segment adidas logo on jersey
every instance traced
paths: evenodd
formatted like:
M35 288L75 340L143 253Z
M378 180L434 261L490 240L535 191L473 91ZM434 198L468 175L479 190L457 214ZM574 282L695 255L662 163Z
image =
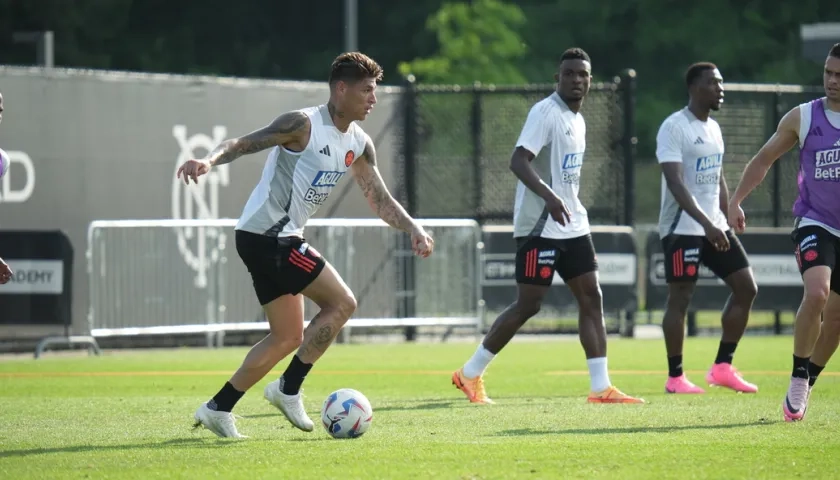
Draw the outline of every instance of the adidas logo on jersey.
M704 142L701 137L697 137L697 138L694 143L695 145L700 144L704 144Z
M840 146L840 139L838 139L834 144L834 146Z
M327 156L330 156L330 151L329 144L319 151L319 153L323 154Z
M813 127L808 133L808 135L819 136L823 136L823 133L820 127Z

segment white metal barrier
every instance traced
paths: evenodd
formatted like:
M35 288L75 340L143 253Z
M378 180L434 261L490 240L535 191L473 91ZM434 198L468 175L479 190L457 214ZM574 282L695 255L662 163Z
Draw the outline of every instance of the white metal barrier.
M251 278L238 256L234 242L235 219L193 220L124 220L91 222L88 232L87 264L90 281L89 326L92 337L202 333L207 334L208 345L221 345L225 331L250 330L268 330L268 325L253 291ZM357 297L358 309L345 327L381 327L424 326L481 327L480 251L482 247L480 225L471 219L428 219L419 221L435 239L435 253L427 259L413 259L408 235L392 228L379 219L312 219L307 224L305 237L339 272ZM311 318L317 311L317 305L306 299L306 318Z

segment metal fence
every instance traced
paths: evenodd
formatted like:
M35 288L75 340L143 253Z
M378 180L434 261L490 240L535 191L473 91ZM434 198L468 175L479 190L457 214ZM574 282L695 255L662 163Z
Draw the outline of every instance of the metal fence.
M477 84L473 86L423 85L408 83L404 92L402 121L391 125L396 133L395 191L411 213L419 217L456 217L473 218L484 224L509 223L512 219L516 180L508 170L509 158L527 113L533 104L554 91L554 84L495 87ZM587 123L587 147L585 165L582 171L580 198L589 211L592 225L634 225L639 217L649 218L658 205L644 204L645 211L637 211L637 200L645 191L658 192L661 186L658 171L637 180L635 97L636 85L635 73L630 69L609 82L594 84L581 109ZM821 86L726 84L726 104L713 116L721 125L726 145L724 173L730 189L734 189L746 164L775 130L780 118L794 106L822 95ZM798 146L776 163L767 179L746 201L744 205L753 226L788 226L792 224L791 207L797 193Z
M824 95L823 87L817 86L743 84L725 84L725 104L712 116L719 122L724 137L726 152L724 163L724 174L731 191L735 188L746 165L775 131L783 115L796 106ZM798 145L775 164L765 180L744 203L744 210L749 216L750 224L758 226L792 226L793 220L791 210L798 191L797 178L799 167L798 156L799 150Z
M731 193L736 188L746 165L775 131L780 120L787 112L798 105L823 96L825 90L820 86L750 84L727 83L725 87L725 104L713 116L720 124L724 139L726 152L723 165L724 174ZM793 228L792 206L798 192L797 177L799 169L798 144L776 162L762 184L745 200L743 207L752 226ZM784 307L774 311L772 324L751 322L750 326L760 331L771 331L778 334L788 330L782 319L782 312L795 312L798 307L797 293L784 293L781 299L791 298ZM722 304L720 299L712 300L715 295L712 289L698 288L694 300L695 305ZM719 325L699 327L696 312L690 311L688 318L688 334L696 334L698 330L718 331ZM782 236L782 244L776 246L780 262L792 261L793 245ZM773 288L764 287L759 281L759 296ZM768 253L747 248L748 255ZM647 305L648 310L661 308L661 305ZM786 303L776 298L775 307ZM659 175L650 182L655 181L658 189ZM799 286L792 286L795 292L801 291ZM786 260L784 252L790 252L790 258Z
M236 253L233 232L236 219L217 220L134 220L93 222L90 227L87 256L90 284L89 329L94 337L170 334L208 333L208 342L214 342L218 332L267 329L262 310L253 291L251 278ZM474 220L424 220L420 222L437 239L434 256L414 262L412 252L405 249L404 235L378 219L311 219L307 225L307 241L322 253L342 276L357 297L358 307L349 325L358 327L455 326L480 327L479 251L482 231ZM317 305L306 299L305 312L308 320L317 312ZM413 282L403 280L411 275Z
M528 112L533 105L554 91L555 85L492 86L478 85L470 87L409 84L405 91L404 120L401 131L397 165L405 192L403 199L413 214L422 217L473 217L481 222L512 221L516 181L508 168L510 157ZM610 82L593 84L581 110L587 123L585 167L582 172L580 197L587 207L593 225L633 224L633 177L635 74L631 69Z
M553 84L496 87L478 84L470 87L408 83L404 93L402 123L390 126L396 133L395 163L397 186L395 192L413 214L422 217L474 218L483 223L511 222L516 181L508 169L509 159L528 111L533 104L553 92ZM659 176L636 183L636 76L630 69L610 82L594 84L581 109L587 123L587 146L585 166L582 172L580 197L589 210L591 223L601 225L634 225L636 217L636 188L649 188L659 191ZM823 95L821 86L745 84L727 83L726 104L713 116L721 125L726 145L724 173L731 190L735 187L746 164L775 130L782 116L794 106ZM744 203L753 225L786 226L792 223L791 207L796 195L798 146L776 163L767 179Z

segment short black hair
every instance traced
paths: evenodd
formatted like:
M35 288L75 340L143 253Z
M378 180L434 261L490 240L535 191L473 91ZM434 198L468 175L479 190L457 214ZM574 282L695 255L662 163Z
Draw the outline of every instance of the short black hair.
M582 49L577 47L566 49L563 53L562 53L558 62L559 63L565 60L575 60L573 59L582 60L591 63L590 56Z
M840 58L840 43L835 43L837 44L834 44L829 53L829 56L837 58Z
M358 52L347 52L336 57L332 64L329 79L329 84L332 88L338 81L343 81L347 83L355 83L368 78L372 78L379 82L383 79L383 69L379 64L365 54Z
M697 79L699 79L703 73L708 70L713 70L718 68L714 63L708 62L700 62L690 65L685 74L685 81L687 87L691 87Z

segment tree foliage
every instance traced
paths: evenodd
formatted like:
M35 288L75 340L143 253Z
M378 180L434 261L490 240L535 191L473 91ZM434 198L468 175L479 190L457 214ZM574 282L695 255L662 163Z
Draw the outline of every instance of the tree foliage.
M519 60L526 52L526 47L517 30L527 22L519 6L504 3L498 0L477 0L472 2L446 3L426 21L426 28L436 34L440 52L427 58L417 58L410 62L401 62L397 68L402 75L413 74L424 82L468 84L476 81L499 84L517 84L527 82L518 67Z
M385 67L385 83L400 84L399 73L411 72L425 82L472 84L475 80L490 83L551 82L558 54L570 46L581 46L592 56L595 79L609 79L625 68L634 68L638 75L637 118L641 152L649 155L658 123L687 100L682 75L689 63L705 60L717 63L727 82L790 83L820 83L821 67L800 57L799 25L840 18L840 3L835 0L799 0L790 3L755 0L709 0L694 3L674 0L607 0L584 2L475 0L445 3L441 0L367 0L359 3L359 47ZM345 23L341 1L321 2L278 2L274 0L175 2L168 0L0 0L0 63L31 64L34 60L34 46L12 43L12 31L54 30L56 65L63 66L183 73L197 73L323 81L327 78L329 62L342 51Z

